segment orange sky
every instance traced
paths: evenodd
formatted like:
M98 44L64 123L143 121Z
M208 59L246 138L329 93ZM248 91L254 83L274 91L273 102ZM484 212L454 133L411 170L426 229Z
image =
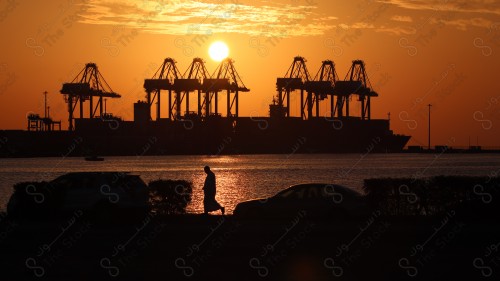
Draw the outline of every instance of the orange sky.
M59 93L63 82L70 82L87 62L95 62L114 91L122 95L121 99L108 102L108 110L128 120L132 120L132 103L144 97L143 80L152 76L165 57L173 57L182 73L196 56L204 58L211 73L217 65L207 55L209 44L218 39L226 42L244 83L251 91L240 96L240 116L267 115L269 104L275 94L275 78L284 75L296 54L306 57L309 71L314 77L323 60L330 59L335 62L338 75L343 80L353 59L364 59L371 82L380 96L372 101L372 118L385 118L391 112L391 127L397 133L412 135L411 145L427 145L427 104L432 103L433 144L457 146L475 145L478 139L480 145L500 147L500 78L498 68L500 60L500 3L493 1L426 1L422 0L350 1L305 0L251 1L244 0L184 1L75 0L39 1L4 0L0 2L0 31L2 39L0 57L0 129L25 129L26 114L32 112L43 113L43 91L48 91L52 118L63 120L63 128L67 128L67 113L63 98ZM296 100L292 105L292 112L297 112L299 106ZM206 35L204 40L196 41L197 34Z

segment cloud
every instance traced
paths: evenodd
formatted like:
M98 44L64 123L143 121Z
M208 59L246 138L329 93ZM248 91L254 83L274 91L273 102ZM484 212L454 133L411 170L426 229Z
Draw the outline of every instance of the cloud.
M459 29L464 31L467 30L472 27L486 28L490 28L494 26L494 22L491 21L483 18L472 18L468 19L452 19L448 20L440 19L442 20L432 19L431 21L432 23L437 24L444 24L449 26L453 26Z
M453 12L474 13L489 14L500 15L500 1L490 0L451 1L435 0L380 0L377 2L390 4L395 5L401 8L413 10L428 10L446 12Z
M397 36L406 35L412 35L416 33L415 29L410 27L403 27L399 26L393 27L385 26L381 26L375 30L377 31L375 32L379 32L392 34Z
M350 28L368 28L377 32L381 32L396 35L414 35L418 33L423 29L430 29L447 27L465 31L475 28L484 28L491 29L492 26L499 22L498 17L500 14L500 2L492 0L478 1L479 0L467 1L420 0L379 0L379 5L389 4L397 6L410 15L394 15L389 18L394 23L387 22L378 24L374 27L367 24L364 27L360 22L356 25L351 25Z
M358 22L351 25L350 28L359 29L374 29L375 27L375 25L371 23L359 22Z
M392 17L391 20L399 22L413 22L413 19L409 16L404 16L396 15Z
M324 22L322 21L338 20L339 18L335 16L325 16L323 17L315 18L314 21L319 21Z
M363 29L399 35L404 34L414 34L424 26L439 25L462 30L473 28L489 28L500 14L500 1L488 0L459 1L427 0L380 0L369 5L362 11L355 11L355 15L365 15L356 18L344 13L333 15L330 11L320 10L313 2L303 1L299 2L255 1L244 4L234 4L235 0L189 0L185 1L175 0L144 0L140 1L126 0L87 0L85 12L80 15L79 23L112 26L114 34L124 29L130 29L157 34L183 35L190 34L203 36L218 33L236 33L254 36L277 37L320 36L339 29ZM398 6L401 13L388 15L386 20L381 16L386 7Z
M179 35L192 34L235 33L254 35L275 36L283 37L321 35L333 27L329 22L338 19L333 16L321 16L314 12L318 8L314 5L272 4L268 2L264 5L257 6L253 5L235 4L230 1L219 1L215 3L208 3L204 1L160 1L102 0L88 0L86 12L81 15L80 23L100 25L112 25L121 28L134 28L153 33ZM311 19L322 18L321 24L310 24Z

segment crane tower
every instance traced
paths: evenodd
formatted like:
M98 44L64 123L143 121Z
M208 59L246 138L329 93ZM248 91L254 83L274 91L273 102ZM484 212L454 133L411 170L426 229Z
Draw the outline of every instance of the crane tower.
M79 118L84 119L84 102L89 100L89 111L88 118L95 118L98 110L99 110L99 117L103 118L103 97L114 98L120 98L121 96L113 91L99 71L97 65L94 63L87 63L84 69L69 83L64 83L60 93L64 95L65 100L68 104L69 122L69 129L70 131L74 130L74 116L77 105L79 104ZM97 98L97 103L94 108L94 98Z

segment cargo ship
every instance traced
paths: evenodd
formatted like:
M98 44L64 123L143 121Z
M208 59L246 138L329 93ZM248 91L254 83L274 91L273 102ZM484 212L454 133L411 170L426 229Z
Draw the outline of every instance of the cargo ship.
M42 157L57 156L61 157L97 155L102 156L184 155L191 154L213 155L277 153L283 154L306 153L346 153L401 152L411 136L394 134L390 127L390 119L371 119L371 99L378 96L369 83L363 60L355 60L345 79L341 81L337 77L334 62L325 60L314 78L309 74L303 57L296 57L284 76L277 79L276 86L277 94L272 98L268 116L239 116L238 101L240 93L248 91L234 67L233 60L228 58L222 61L213 74L209 75L202 59L196 57L183 75L177 68L175 60L166 58L154 76L144 82L146 97L144 101L138 101L133 105L134 120L127 121L108 113L103 106L105 99L122 97L111 89L98 70L96 64L89 62L73 81L64 84L60 91L68 105L68 130L60 130L61 122L52 120L46 111L44 117L33 114L28 117L28 130L0 130L0 157ZM292 116L289 105L292 94L300 98L300 116ZM360 116L352 116L349 103L359 102L361 110ZM163 103L167 104L168 118L160 118ZM319 111L322 104L327 104L328 112ZM221 109L225 105L227 113L223 117ZM151 118L152 109L156 111L156 119ZM163 102L165 94L168 102Z

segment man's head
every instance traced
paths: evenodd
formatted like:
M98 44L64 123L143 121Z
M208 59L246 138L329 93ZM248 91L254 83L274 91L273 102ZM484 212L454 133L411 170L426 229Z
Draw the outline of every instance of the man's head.
M210 167L209 166L205 166L204 169L205 173L209 173L210 171Z

